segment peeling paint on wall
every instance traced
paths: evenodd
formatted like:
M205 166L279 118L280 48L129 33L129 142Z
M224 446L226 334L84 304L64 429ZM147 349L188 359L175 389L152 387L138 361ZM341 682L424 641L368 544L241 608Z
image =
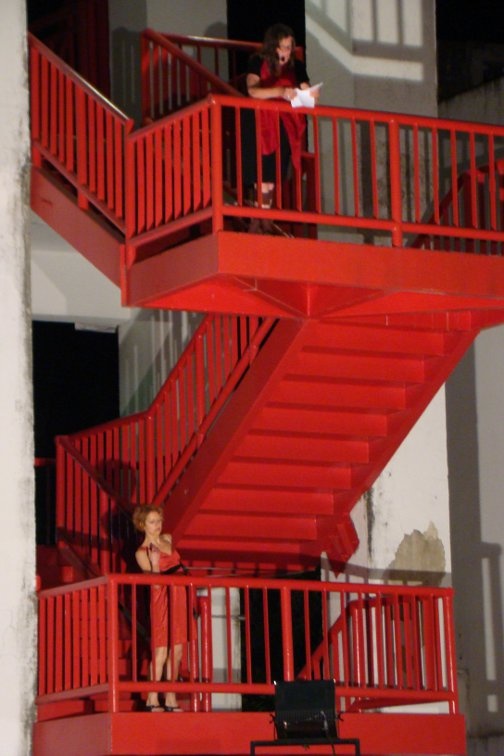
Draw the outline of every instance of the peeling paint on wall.
M428 528L423 533L416 529L404 536L395 553L395 557L387 569L389 576L398 579L404 578L410 580L414 576L420 582L432 585L440 584L446 573L446 558L444 545L439 536L436 526L430 521Z

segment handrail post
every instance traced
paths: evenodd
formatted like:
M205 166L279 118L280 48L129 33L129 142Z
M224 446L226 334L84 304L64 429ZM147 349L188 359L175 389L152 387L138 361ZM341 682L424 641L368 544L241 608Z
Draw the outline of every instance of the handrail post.
M447 670L447 684L452 697L449 703L449 709L451 713L458 713L459 708L458 701L457 657L456 652L455 633L454 629L455 625L453 611L453 589L450 589L449 595L443 599L444 613L445 635L445 647Z
M204 437L200 430L205 417L205 389L208 377L205 373L205 363L204 359L205 341L202 332L196 337L195 348L195 386L196 420L196 431L198 435L198 447L203 441Z
M397 247L403 245L402 220L402 201L401 168L400 135L399 125L396 119L392 118L390 122L389 131L389 151L390 173L391 218L394 223L394 227L392 231L392 246Z
M124 174L125 172L125 207L124 211L125 231L125 245L126 249L125 262L127 269L132 266L131 251L128 255L130 241L135 234L136 226L136 185L135 160L135 142L132 134L129 130L125 135L125 143L124 147L125 153Z
M149 413L146 419L146 458L145 462L146 480L146 489L147 501L151 501L155 495L156 488L155 483L155 439L156 423L153 414Z
M285 586L280 590L281 610L282 644L283 648L283 673L284 681L292 681L294 678L294 661L293 642L292 619L291 592L289 588Z
M212 641L211 599L210 589L208 587L207 596L198 596L198 605L201 621L201 672L202 682L212 682L212 670L213 666L212 661L213 656ZM211 695L206 692L201 695L202 710L206 712L211 711Z
M110 571L111 559L111 534L109 525L110 521L109 514L109 499L108 495L104 490L100 488L99 493L99 519L97 531L97 537L99 553L98 558L102 574L106 574Z
M56 456L56 465L55 469L56 487L56 506L55 521L56 539L59 533L63 528L65 517L65 478L64 474L65 470L65 452L59 436L55 438Z
M222 213L223 199L222 130L222 105L214 99L211 95L208 100L210 109L211 133L211 183L212 205L213 233L223 230L223 211Z
M117 684L119 679L119 642L118 599L118 594L116 576L109 575L106 584L108 589L107 616L108 631L107 636L108 658L108 690L109 712L116 713L119 711L119 693Z

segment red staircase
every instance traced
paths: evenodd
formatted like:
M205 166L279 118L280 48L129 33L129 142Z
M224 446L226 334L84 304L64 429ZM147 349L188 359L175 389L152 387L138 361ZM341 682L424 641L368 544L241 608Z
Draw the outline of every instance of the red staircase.
M301 170L286 187L277 182L276 206L270 211L253 208L241 185L240 111L267 108L277 116L288 104L248 101L201 65L202 56L185 54L183 41L148 32L143 35L144 127L139 129L31 36L32 208L121 288L124 305L220 312L208 316L152 406L145 412L58 441L58 534L96 575L125 571L124 548L131 540L128 511L134 500L166 503L166 524L191 567L216 566L230 570L302 570L316 566L323 550L336 568L350 558L358 542L349 514L360 496L368 489L482 328L504 322L504 165L495 159L504 141L504 128L323 107L307 112L310 136ZM377 679L360 676L366 692L353 697L351 721L366 743L364 753L389 753L396 747L403 753L463 753L463 724L457 710L452 618L448 599L447 637L424 632L414 611L405 632L430 655L440 643L450 671L435 678L445 698L425 694L425 676L414 673L406 686L387 678L395 693L385 696ZM121 688L114 664L120 656L113 631L102 681L40 688L40 705L107 692L108 717L94 721L97 744L110 727L115 745L89 753L131 753L118 745L117 726L128 727L125 717L147 714L120 712L118 692L145 693L148 684L135 678ZM229 738L205 745L216 753L245 753L254 730L238 712L228 715ZM192 717L204 717L211 736L219 728L201 702L219 689L213 676L209 688L193 669L191 681L179 689L191 697ZM363 713L373 706L447 700L448 715L399 715ZM47 753L79 724L56 713L37 730L39 753ZM272 217L291 238L242 233L242 217ZM177 725L170 753L209 753L187 738L187 724ZM272 693L272 677L261 688L230 684L225 692ZM355 643L356 659L373 646L369 628ZM317 644L309 644L303 668L313 674ZM351 663L322 672L343 681ZM400 638L403 608L386 636ZM338 626L350 627L356 615L342 610ZM284 656L284 680L300 674ZM281 630L285 645L293 635L286 616ZM150 740L141 753L168 752ZM387 644L387 670L398 650ZM133 586L149 578L130 575ZM185 47L205 43L185 38Z

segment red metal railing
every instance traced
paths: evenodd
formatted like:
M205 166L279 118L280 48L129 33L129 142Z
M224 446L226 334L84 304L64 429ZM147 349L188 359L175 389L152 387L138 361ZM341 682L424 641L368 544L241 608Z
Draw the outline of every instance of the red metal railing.
M302 170L295 171L287 197L278 172L274 207L270 210L253 207L243 185L241 113L250 109L258 120L262 111L270 111L279 130L279 116L292 110L287 103L216 94L132 133L132 123L31 36L31 61L32 143L35 164L47 161L74 188L83 207L89 203L125 234L129 252L124 257L128 267L136 258L135 248L145 244L150 254L167 249L180 229L194 227L201 233L217 232L243 217L268 217L301 228L323 230L335 239L398 246L420 245L433 249L452 249L474 253L501 254L504 237L503 163L504 127L321 106L301 113L307 122L308 150L303 154ZM186 55L184 61L200 83L188 86L188 98L208 90L209 73L202 74L200 63ZM260 155L258 142L243 147ZM163 53L151 51L149 60L157 60Z
M131 134L126 147L127 171L129 178L127 186L127 206L126 239L152 243L157 237L164 238L168 229L173 233L179 228L211 219L213 211L212 204L215 181L215 167L212 160L211 129L212 110L208 102L188 108Z
M149 29L141 33L142 101L142 114L144 122L161 118L189 105L204 99L210 93L228 94L234 96L239 95L239 91L224 79L226 67L221 55L229 49L234 51L243 50L241 43L229 43L231 47L223 47L224 40L214 40L199 38L188 38L175 35L163 35ZM213 53L210 58L204 53L211 49ZM254 49L258 46L252 45Z
M125 138L133 128L134 122L123 114L45 46L29 34L32 157L35 165L39 167L44 159L76 190L79 205L86 209L90 203L110 222L124 233L125 227Z
M306 667L299 676L306 679L323 679L329 674L336 679L351 679L367 688L382 690L381 694L365 695L349 702L348 710L374 708L381 696L381 705L393 705L394 699L400 699L403 691L416 691L416 695L410 694L410 700L422 701L426 690L443 690L446 685L455 686L454 669L447 666L444 659L439 656L441 648L438 626L453 621L451 603L446 597L427 591L421 596L410 593L379 591L374 595L367 588L363 593L356 592L354 600L345 602L339 594L336 608L330 607L338 617L326 637L311 656ZM454 651L454 635L445 634L443 640Z
M211 693L272 694L274 680L292 680L298 677L335 679L340 712L414 703L442 702L449 713L457 713L456 666L451 590L428 588L266 580L239 578L209 578L110 574L105 578L39 592L39 665L38 704L107 693L110 711L119 711L119 699L127 694L174 690L180 697L189 696L192 710L209 710ZM182 681L148 682L147 667L150 654L141 607L149 606L148 586L162 584L167 586L171 598L174 586L184 586L187 592L189 633ZM323 655L317 669L310 658L322 640ZM218 662L213 659L212 635L221 639ZM336 616L335 630L330 631L330 616Z
M161 35L167 40L176 46L185 54L195 59L208 71L223 80L229 82L233 85L240 76L242 72L244 57L247 58L260 50L262 43L228 39L179 35L170 33ZM304 51L302 47L296 47L296 55L304 60Z
M274 325L274 320L249 317L211 315L205 318L150 407L146 411L122 418L70 436L57 438L57 488L56 525L59 536L71 542L83 557L105 572L124 569L125 563L122 549L130 539L129 515L133 504L155 501L162 504L170 489L202 442L221 408L249 367Z
M429 224L439 224L449 227L454 224L459 225L461 216L468 219L473 229L484 229L489 228L503 230L504 224L504 159L499 159L489 165L481 165L459 176L455 189L448 192L434 212L429 220ZM503 250L502 239L483 237L477 241L472 236L464 240L457 236L432 236L420 235L412 246L448 251L464 251L474 253L502 255Z
M212 93L235 95L246 94L244 81L247 58L261 49L261 43L171 34L161 34L147 28L141 34L142 98L142 113L144 118L153 120L170 114L181 107L194 103ZM302 47L296 47L296 56L300 59L304 59L304 51Z

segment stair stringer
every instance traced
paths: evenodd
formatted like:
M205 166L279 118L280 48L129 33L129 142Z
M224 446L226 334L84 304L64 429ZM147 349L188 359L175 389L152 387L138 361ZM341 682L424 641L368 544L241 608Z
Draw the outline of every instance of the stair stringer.
M422 327L411 326L411 316L406 315L401 328L401 317L394 317L394 327L387 326L387 317L370 325L356 319L325 321L281 321L217 420L208 436L166 499L166 526L189 561L265 568L304 569L316 566L323 550L336 568L349 559L359 543L350 517L354 505L373 483L476 337L478 329L471 327L471 317L447 319L444 329L439 327L440 317L434 318L433 345L429 346L431 335L425 319L419 318ZM306 400L303 369L309 370L310 341L321 328L335 328L346 346L332 347L320 353L328 373L349 370L348 376L326 380L333 390L341 389L364 399L364 407L340 404L337 396L333 407L324 407L328 416L347 413L344 428L304 433L291 427L288 431L264 424L263 415L284 405L291 408L294 425L298 414L314 409ZM353 331L366 333L368 343L362 351L349 349ZM352 412L359 424L381 423L379 430L351 431ZM387 359L404 378L387 381ZM298 401L291 395L284 401L287 386L291 391L297 380L302 385ZM384 340L383 349L373 348L374 331ZM266 447L283 445L280 457ZM319 459L312 446L319 444L324 455ZM426 353L415 344L423 337ZM319 377L314 378L314 392L320 388ZM357 375L351 375L352 362L356 365ZM326 457L335 449L335 458ZM361 372L369 369L366 379Z

